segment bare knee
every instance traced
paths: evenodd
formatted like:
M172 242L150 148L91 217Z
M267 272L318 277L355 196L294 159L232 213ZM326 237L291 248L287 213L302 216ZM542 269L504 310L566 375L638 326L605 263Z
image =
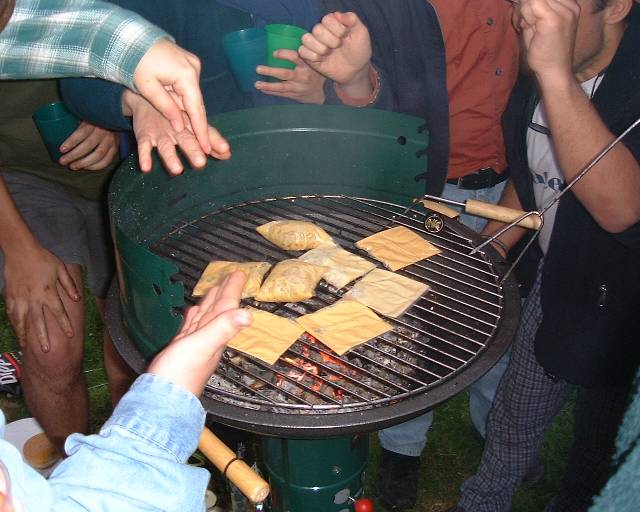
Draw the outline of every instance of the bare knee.
M47 353L42 351L36 339L28 339L23 355L24 377L34 384L45 386L50 390L57 393L63 393L68 388L82 380L82 339L78 340L76 336L69 338L64 335L50 336L50 349Z

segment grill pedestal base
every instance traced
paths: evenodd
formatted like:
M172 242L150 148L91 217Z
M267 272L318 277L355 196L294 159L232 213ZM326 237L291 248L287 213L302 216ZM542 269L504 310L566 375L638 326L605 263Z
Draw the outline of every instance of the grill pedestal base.
M318 440L306 440L263 437L262 442L263 461L271 487L270 501L270 512L353 512L353 506L348 497L358 497L362 495L365 468L367 463L369 439L367 433L358 435Z

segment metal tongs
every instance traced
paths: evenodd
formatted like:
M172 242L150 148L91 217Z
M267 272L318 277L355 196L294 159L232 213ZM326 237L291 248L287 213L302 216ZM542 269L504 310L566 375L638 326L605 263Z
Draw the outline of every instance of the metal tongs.
M494 241L511 228L518 226L534 230L535 232L500 281L501 285L508 277L527 251L538 237L541 229L544 224L544 215L551 208L570 190L596 165L629 133L640 124L640 117L613 141L602 150L567 184L565 188L554 195L540 211L525 212L475 200L468 200L464 202L453 201L436 196L425 195L420 198L415 198L412 203L400 216L407 215L419 202L429 209L429 205L424 203L430 200L462 207L466 213L507 223L506 225L471 251L470 255L475 254Z

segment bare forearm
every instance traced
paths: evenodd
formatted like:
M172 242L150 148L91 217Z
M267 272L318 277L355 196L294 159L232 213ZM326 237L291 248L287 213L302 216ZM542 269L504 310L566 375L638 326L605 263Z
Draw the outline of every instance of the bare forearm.
M562 84L540 82L542 95L558 160L567 182L571 182L596 154L614 140L615 136L611 133L576 80L566 80ZM619 144L603 159L573 188L573 192L602 228L611 232L621 232L638 222L640 218L640 164L624 144Z
M22 252L32 247L37 243L31 232L18 211L2 177L0 177L0 250L8 257Z
M373 94L374 90L374 85L371 80L370 75L370 65L368 65L358 73L354 79L347 83L335 83L342 93L352 98L367 98Z

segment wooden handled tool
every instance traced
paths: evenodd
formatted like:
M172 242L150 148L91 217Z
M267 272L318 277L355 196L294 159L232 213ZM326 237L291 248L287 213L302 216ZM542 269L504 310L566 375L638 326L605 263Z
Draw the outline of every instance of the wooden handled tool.
M527 212L504 207L492 204L470 199L464 202L454 201L433 196L425 195L425 199L452 204L463 208L466 213L506 223L510 223L525 215ZM534 212L533 214L521 220L517 225L528 229L539 230L543 224L540 215ZM429 208L429 201L422 201L425 207Z
M236 485L245 496L253 503L259 503L265 500L270 491L269 484L263 479L243 461L237 458L234 452L207 428L205 427L200 437L198 448L230 481Z

